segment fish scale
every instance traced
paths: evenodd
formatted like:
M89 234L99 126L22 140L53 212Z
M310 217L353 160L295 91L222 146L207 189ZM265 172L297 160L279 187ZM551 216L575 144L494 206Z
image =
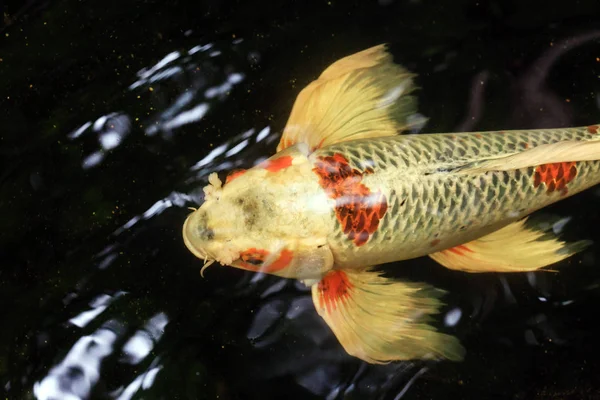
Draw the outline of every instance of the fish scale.
M507 171L492 171L477 173L458 173L453 171L456 167L483 159L514 154L545 144L568 140L600 140L594 127L579 128L473 133L406 135L338 143L315 151L310 158L344 155L351 167L359 171L372 169L373 173L363 174L362 181L371 191L383 193L387 201L387 211L376 230L364 245L356 246L344 233L340 222L328 240L339 267L361 266L417 257L470 241L498 229L539 209L600 182L600 161L578 162L576 178L567 185L568 193L563 194L557 191L548 194L546 185L534 186L535 166Z

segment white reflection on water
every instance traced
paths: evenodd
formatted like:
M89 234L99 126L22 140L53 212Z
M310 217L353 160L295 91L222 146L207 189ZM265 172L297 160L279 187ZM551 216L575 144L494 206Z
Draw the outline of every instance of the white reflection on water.
M177 127L195 122L199 120L205 116L209 109L209 105L202 103L189 110L182 112L168 122L164 124L164 129L173 129Z
M132 398L138 391L141 388L145 390L151 387L153 384L157 374L162 368L162 366L157 366L136 377L119 395L117 391L113 396L118 400L128 400Z
M133 226L141 220L146 220L160 214L172 206L183 207L188 202L192 201L192 197L184 193L172 192L166 197L157 201L141 215L135 216L122 226L115 230L114 235L119 235Z
M213 47L213 44L209 43L208 44L200 46L200 45L195 46L188 51L188 54L191 55L201 51L205 51Z
M83 312L69 320L70 323L81 328L85 327L87 324L99 315L115 300L125 293L123 292L119 292L112 296L105 294L98 296L90 302L91 309Z
M98 165L103 161L104 157L104 153L100 152L101 151L97 151L85 157L82 163L82 168L84 169L88 169L94 167Z
M462 311L460 308L456 307L449 311L448 311L444 317L444 324L449 327L452 327L457 325L460 320L462 316Z
M150 68L144 68L138 71L137 75L139 79L135 81L132 85L130 85L129 89L132 90L147 83L150 78L172 62L178 59L181 55L179 52L175 51L168 54L156 64ZM167 78L173 74L162 77Z
M264 128L258 133L258 134L256 138L256 143L260 142L266 138L270 133L270 127L268 126Z
M67 135L69 139L73 140L78 138L86 132L90 130L96 133L100 148L96 151L86 156L82 162L82 169L88 169L97 166L104 160L107 152L114 149L120 145L125 137L128 135L131 129L131 118L123 113L111 113L100 117L92 124L89 120L79 128Z
M191 170L197 170L205 166L210 164L213 161L219 156L225 153L228 147L227 143L219 146L214 149L207 155L193 166L192 165Z
M91 126L91 122L88 121L79 128L77 129L73 132L69 134L68 133L68 137L71 139L74 139L78 137Z
M119 335L120 325L114 321L110 321L91 335L80 338L71 349L61 363L51 368L46 377L34 384L34 394L38 400L53 400L58 399L75 400L88 398L92 388L98 381L100 374L100 366L103 359L113 352L113 346Z
M154 344L158 342L162 336L165 328L169 321L166 313L160 312L147 321L144 327L136 332L125 344L123 347L124 359L131 364L136 364L143 360L151 351L154 348Z
M213 58L223 53L219 50L215 50L213 43L201 46L196 46L189 50L187 55L174 51L166 55L153 66L141 69L137 74L138 79L129 87L130 90L139 89L146 86L152 91L160 89L149 85L166 85L164 92L168 92L169 86L173 84L173 77L178 76L177 80L186 79L185 89L176 97L174 101L147 121L142 121L140 125L144 127L146 135L152 136L162 132L164 138L169 139L172 135L172 131L185 125L196 123L206 116L215 102L222 102L228 97L234 86L243 82L245 75L240 72L231 71L232 67L229 60L226 68ZM106 158L108 153L118 147L131 130L132 118L121 112L114 112L98 117L94 122L88 121L67 135L69 139L74 140L83 136L89 131L97 134L99 148L84 157L81 164L83 169L89 169L99 166ZM211 54L204 53L211 48Z

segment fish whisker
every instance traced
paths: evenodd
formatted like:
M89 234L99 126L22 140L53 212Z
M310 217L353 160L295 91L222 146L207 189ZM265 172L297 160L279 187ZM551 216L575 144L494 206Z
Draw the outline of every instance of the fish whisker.
M214 260L206 260L205 258L205 262L203 266L200 271L200 274L203 279L204 277L204 271L216 261Z

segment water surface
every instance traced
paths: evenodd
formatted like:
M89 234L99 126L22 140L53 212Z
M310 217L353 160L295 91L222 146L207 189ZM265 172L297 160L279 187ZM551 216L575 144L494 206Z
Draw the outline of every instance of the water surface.
M419 74L420 112L429 119L422 132L576 126L600 122L600 7L596 1L542 2L492 1L485 5L467 1L257 1L97 2L31 0L5 3L0 52L0 285L3 328L0 332L0 385L7 399L40 398L257 399L286 397L290 399L600 398L597 308L600 298L600 249L597 245L555 267L560 273L466 275L445 270L426 258L385 266L394 276L430 282L449 291L447 308L436 324L460 336L468 352L464 363L405 362L373 367L347 355L313 308L308 290L296 282L213 266L200 278L201 262L184 248L180 230L189 208L199 204L208 173L255 165L273 152L297 93L334 60L381 42L390 42L397 61ZM600 244L598 203L600 192L596 187L544 211L571 220L563 227L566 239L591 239Z

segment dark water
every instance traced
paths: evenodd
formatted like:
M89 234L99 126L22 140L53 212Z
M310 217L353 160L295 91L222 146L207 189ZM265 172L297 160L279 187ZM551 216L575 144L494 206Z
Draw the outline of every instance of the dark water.
M199 275L201 263L184 248L180 231L189 207L198 203L209 172L249 166L272 153L298 91L336 59L382 42L391 42L397 60L419 74L421 112L430 119L424 132L573 126L600 123L600 2L590 1L355 1L119 1L5 1L0 53L0 267L0 387L6 399L50 398L181 399L339 399L440 399L593 399L600 398L600 355L598 309L600 302L600 245L555 266L558 271L517 275L466 275L445 270L426 258L387 266L399 277L428 281L449 291L447 312L462 315L456 327L440 316L439 326L460 336L468 352L464 363L406 362L374 367L346 355L312 306L308 290L291 281L212 266L203 280ZM595 188L545 210L571 219L565 228L565 238L600 240L600 190Z

